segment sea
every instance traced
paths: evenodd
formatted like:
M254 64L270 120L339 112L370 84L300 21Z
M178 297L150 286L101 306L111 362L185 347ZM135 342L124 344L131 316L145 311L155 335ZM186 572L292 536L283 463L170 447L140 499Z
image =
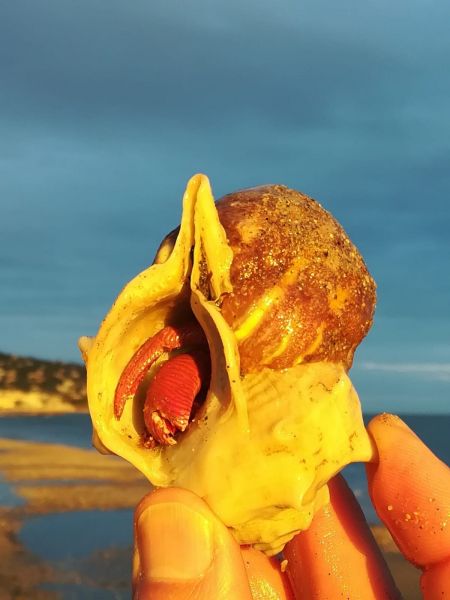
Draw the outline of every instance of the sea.
M64 599L93 598L100 600L112 598L128 598L130 593L126 583L131 556L133 510L99 511L70 511L69 512L31 517L25 521L20 534L21 543L31 552L59 568L64 565L73 572L80 571L78 583L59 583L52 586ZM66 414L46 416L13 416L0 418L0 438L64 444L82 448L91 448L91 422L88 414ZM450 414L442 415L400 415L404 420L441 460L450 465ZM344 469L344 475L361 505L369 523L374 524L379 522L368 496L364 467L360 464L353 464ZM115 588L102 585L95 577L103 578L109 561L113 560L114 568L123 570L120 582ZM0 507L17 505L22 502L8 483L0 479ZM106 558L94 567L86 558L94 555ZM365 415L366 422L370 421L371 415Z

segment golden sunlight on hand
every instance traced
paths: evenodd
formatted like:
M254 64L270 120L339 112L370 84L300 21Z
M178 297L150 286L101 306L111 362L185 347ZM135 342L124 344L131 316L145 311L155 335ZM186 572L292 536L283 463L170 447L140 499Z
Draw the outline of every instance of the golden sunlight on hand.
M339 475L329 483L331 503L319 512L308 530L296 536L284 549L287 569L283 573L279 561L250 548L240 548L226 528L199 497L188 491L174 488L159 490L145 497L137 508L135 516L135 553L133 569L134 599L140 600L332 600L343 597L353 600L392 600L401 598L356 500L343 479ZM378 451L378 462L367 466L370 495L375 507L402 552L409 561L423 569L421 587L425 600L450 599L450 506L450 471L399 418L391 415L379 415L368 426Z

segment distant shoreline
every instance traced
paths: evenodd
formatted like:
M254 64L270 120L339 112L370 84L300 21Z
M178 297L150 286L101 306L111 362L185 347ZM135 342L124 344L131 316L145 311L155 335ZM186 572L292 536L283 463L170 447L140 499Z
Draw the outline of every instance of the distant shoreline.
M87 412L86 383L86 372L84 367L77 364L43 360L29 357L22 357L0 352L0 414L60 414L82 412Z
M17 408L10 409L5 409L0 405L0 418L5 417L55 417L61 415L88 415L89 411L88 407L82 408L72 408L74 407L59 409L52 408L44 409L38 409L26 408L18 410ZM0 397L0 402L1 404L1 395Z
M8 390L0 390L0 416L7 415L37 415L89 413L87 403L70 403L58 394L38 391Z

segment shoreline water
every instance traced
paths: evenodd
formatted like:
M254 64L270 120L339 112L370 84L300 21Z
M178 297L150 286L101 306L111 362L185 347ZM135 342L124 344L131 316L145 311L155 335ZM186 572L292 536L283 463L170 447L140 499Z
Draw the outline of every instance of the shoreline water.
M88 413L72 413L63 415L41 415L37 416L11 415L0 420L0 438L5 438L38 442L57 443L69 446L83 448L92 448L92 423ZM431 416L403 415L401 416L438 457L446 463L450 465L450 441L448 434L450 427L450 415ZM367 519L372 524L379 524L378 518L374 511L368 494L364 468L362 464L355 463L346 467L343 473L358 499L363 509ZM369 421L372 415L365 415L365 422Z
M8 486L11 492L9 506L0 507L0 598L51 600L61 597L57 592L63 585L77 586L79 594L71 597L101 597L107 588L121 590L125 593L114 597L129 597L129 573L131 569L132 512L137 503L150 489L148 482L133 468L120 458L99 455L95 450L51 444L5 439L0 439L0 475L4 486ZM88 528L93 529L93 522L78 524L69 529L71 516L79 512L84 518L91 511L102 511L111 518L100 524L109 535L102 548L95 545L96 535L92 539L92 549L85 545L88 551L80 557L74 556L74 551L87 536ZM128 544L124 544L124 531L116 537L117 517L114 511L126 510L130 523ZM61 560L49 560L46 554L52 545L58 548ZM113 573L112 580L108 581L104 576L107 571ZM59 522L52 521L52 515L60 515ZM33 533L40 518L41 526Z
M20 502L0 508L0 588L17 600L33 597L39 600L52 600L72 592L70 597L97 598L129 598L132 533L132 511L141 498L151 489L148 483L131 465L116 457L103 456L91 449L62 445L0 438L0 476ZM411 600L418 600L418 573L398 552L386 529L377 525L372 530L405 597ZM86 532L92 529L96 521L103 532L105 544L102 548L89 540ZM113 580L104 573L114 573ZM125 533L129 527L129 544ZM100 520L98 511L104 511Z

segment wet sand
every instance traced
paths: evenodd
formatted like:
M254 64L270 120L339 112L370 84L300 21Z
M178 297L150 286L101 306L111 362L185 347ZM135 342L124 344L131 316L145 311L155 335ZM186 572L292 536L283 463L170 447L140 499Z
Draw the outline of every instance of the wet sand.
M119 547L93 553L82 562L79 570L75 573L70 568L64 569L33 555L20 543L19 533L26 520L33 516L72 511L133 509L139 501L150 489L148 482L132 467L120 459L109 456L102 456L95 451L50 444L0 439L0 473L5 481L9 483L16 495L23 499L23 505L0 508L0 600L23 600L31 598L38 600L53 600L60 597L56 592L42 589L42 584L91 585L94 576L104 582L104 590L116 585L122 589L125 597L129 597L130 548ZM405 600L418 600L422 597L418 591L419 572L409 565L398 552L387 531L380 526L373 530ZM115 582L110 580L109 573L115 573Z
M76 584L84 583L88 586L93 575L101 577L101 571L112 570L121 580L123 585L128 585L130 568L129 557L129 548L108 550L107 555L96 552L89 559L90 564L85 564L84 573L63 572L47 562L33 555L20 543L18 535L26 519L38 515L79 510L134 508L138 502L150 489L148 482L133 468L124 461L114 457L101 455L95 451L49 444L0 439L0 472L4 480L10 484L15 494L25 500L23 505L0 509L0 600L23 600L31 598L38 600L51 600L61 597L54 592L39 590L43 583Z

